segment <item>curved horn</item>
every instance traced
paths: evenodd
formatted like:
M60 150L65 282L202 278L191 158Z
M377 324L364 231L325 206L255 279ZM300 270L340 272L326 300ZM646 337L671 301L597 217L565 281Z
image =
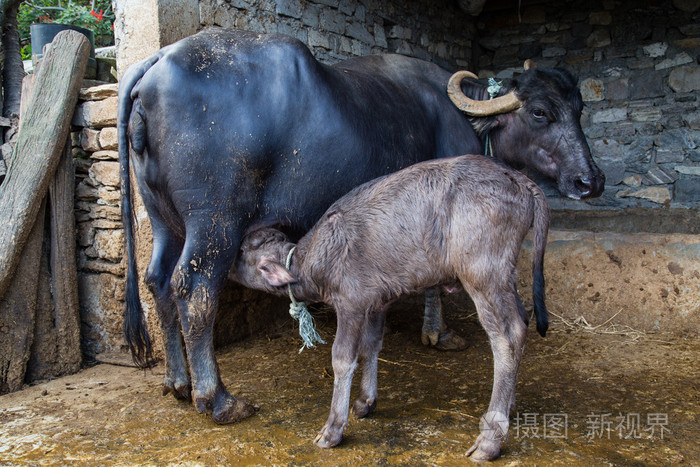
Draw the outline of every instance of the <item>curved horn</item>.
M480 101L471 99L464 94L461 89L461 83L464 78L476 78L476 75L468 71L458 71L449 79L447 92L454 105L470 116L481 117L509 112L521 107L521 103L514 92L489 100Z

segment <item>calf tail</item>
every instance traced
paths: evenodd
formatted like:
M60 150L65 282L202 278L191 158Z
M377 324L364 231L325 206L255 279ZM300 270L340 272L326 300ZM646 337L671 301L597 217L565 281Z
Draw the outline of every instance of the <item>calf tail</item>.
M533 224L533 292L534 309L538 331L540 335L544 337L548 328L549 321L548 314L545 303L545 284L543 270L544 258L550 219L550 207L542 190L533 182L529 180L528 187L533 196L534 211Z
M120 172L121 211L126 241L127 268L126 279L126 303L123 328L124 336L135 363L142 368L151 366L152 360L152 350L150 337L147 329L139 294L138 282L138 274L135 255L135 244L132 191L130 176L130 171L128 126L133 104L131 93L136 84L157 59L153 57L148 60L140 63L130 68L120 81L117 120Z

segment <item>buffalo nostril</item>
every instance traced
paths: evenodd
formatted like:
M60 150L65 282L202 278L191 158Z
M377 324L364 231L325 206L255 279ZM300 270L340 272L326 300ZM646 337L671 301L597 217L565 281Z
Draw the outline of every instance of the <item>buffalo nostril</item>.
M574 182L576 189L578 190L581 197L587 197L592 193L593 189L593 179L590 177L581 177Z

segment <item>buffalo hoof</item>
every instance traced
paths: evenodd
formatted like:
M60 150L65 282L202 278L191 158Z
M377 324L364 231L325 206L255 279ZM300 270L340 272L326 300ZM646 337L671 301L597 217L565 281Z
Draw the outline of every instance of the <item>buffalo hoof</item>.
M314 441L317 446L324 449L331 448L338 445L342 440L342 429L334 429L326 425L317 436Z
M227 393L222 397L218 398L214 406L211 417L214 422L218 424L230 424L249 417L255 413L256 407L244 399L240 398L236 398Z
M191 386L189 382L176 383L171 380L167 378L163 381L162 394L164 396L171 394L177 399L187 401L191 401Z
M373 412L376 407L376 400L369 402L365 400L358 398L353 405L352 412L355 418L362 418L368 415Z
M450 329L442 332L433 332L429 333L423 332L421 338L423 345L433 347L439 350L448 351L460 351L466 349L468 346L468 342L463 338Z

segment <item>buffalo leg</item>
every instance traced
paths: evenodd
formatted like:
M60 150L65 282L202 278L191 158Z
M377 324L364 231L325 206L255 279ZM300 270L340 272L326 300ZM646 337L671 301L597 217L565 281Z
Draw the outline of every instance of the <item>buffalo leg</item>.
M357 316L353 314L353 309L349 311L340 307L336 307L338 322L336 334L332 349L332 362L334 374L334 387L330 413L326 423L314 441L319 447L328 448L338 445L342 441L343 431L347 427L351 385L354 371L357 365L361 334L364 329L364 314Z
M421 338L423 345L432 346L440 350L463 350L468 346L467 341L452 330L448 329L444 321L443 316L441 297L441 292L439 287L434 287L426 290L425 295L426 299L425 303L424 320Z
M355 401L353 407L353 414L358 418L364 417L373 411L376 407L377 395L377 377L378 355L382 347L383 331L386 314L384 310L379 311L370 311L366 318L360 349L360 356L362 360L362 377L360 393L359 397Z
M476 441L466 454L476 461L496 459L500 454L500 447L507 437L509 422L509 414L514 401L518 370L524 349L526 337L526 326L519 313L514 282L510 287L498 287L494 285L487 292L483 293L467 288L475 303L479 319L489 338L493 354L494 364L494 379L491 398L487 413L481 419L481 432Z
M166 369L163 385L163 395L172 394L179 399L190 400L191 385L177 308L170 289L170 282L173 271L182 250L182 242L168 230L158 216L152 213L150 217L153 231L153 249L150 263L147 270L145 280L153 295L163 335Z
M182 255L173 275L171 283L178 305L180 319L182 326L192 380L192 396L195 407L201 413L211 413L212 420L221 424L231 423L254 414L254 408L243 399L236 399L226 389L221 379L213 348L213 326L218 304L219 293L235 256L235 249L232 245L238 245L238 237L230 228L220 227L209 218L210 229L193 228L194 232L188 232ZM199 219L199 226L207 225L207 220Z

